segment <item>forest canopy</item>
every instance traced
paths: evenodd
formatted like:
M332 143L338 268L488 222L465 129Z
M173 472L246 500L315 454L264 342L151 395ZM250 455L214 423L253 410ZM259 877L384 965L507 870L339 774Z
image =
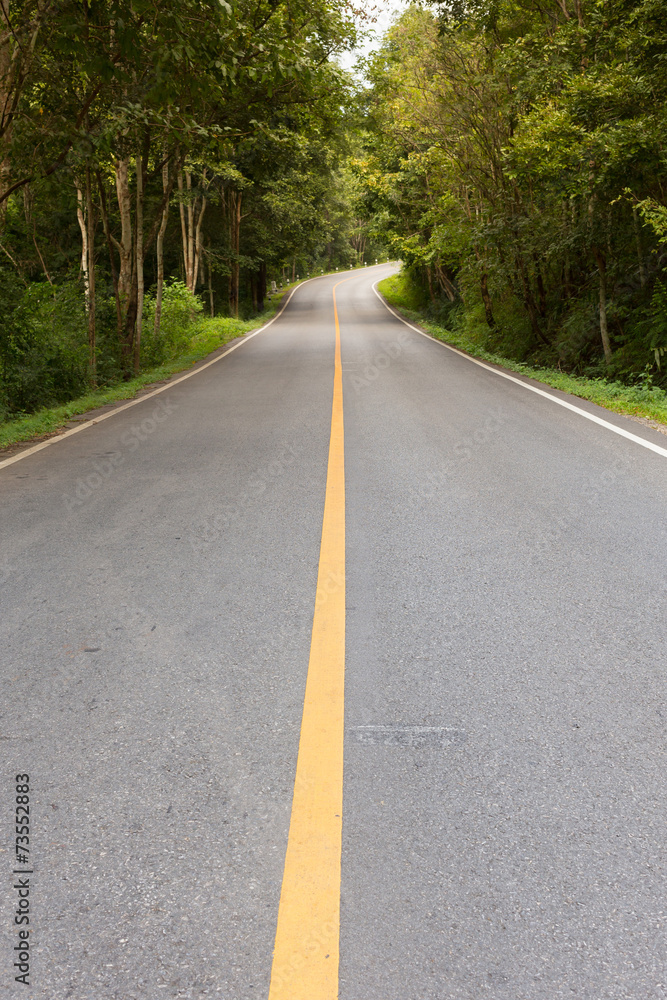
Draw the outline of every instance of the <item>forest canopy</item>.
M667 14L662 0L453 0L409 5L355 75L341 69L339 60L374 11L339 0L0 0L0 419L7 419L128 378L182 351L194 318L205 314L245 318L262 313L270 283L372 261L386 252L401 260L421 307L449 327L463 330L481 346L509 358L632 383L667 384L667 187Z
M352 94L349 75L341 71L335 57L354 42L360 12L345 0L68 0L0 0L0 313L0 412L6 417L71 398L89 387L125 378L179 350L182 320L203 310L235 316L262 312L268 280L290 279L309 270L348 265L360 260L352 215L354 179L346 171L347 126Z
M667 340L667 280L664 275L667 232L667 12L663 0L452 0L448 3L412 5L388 33L380 50L370 59L366 94L367 140L364 155L355 162L378 228L404 262L432 311L466 328L489 349L510 357L597 375L664 381Z

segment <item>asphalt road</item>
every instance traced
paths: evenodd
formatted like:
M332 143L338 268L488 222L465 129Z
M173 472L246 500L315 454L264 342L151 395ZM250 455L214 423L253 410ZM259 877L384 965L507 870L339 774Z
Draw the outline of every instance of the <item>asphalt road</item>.
M315 601L331 422L334 361L333 284L349 277L337 290L341 334L345 438L346 627L344 792L340 902L340 1000L642 1000L667 996L667 688L666 673L667 459L410 331L386 310L370 287L390 266L306 282L274 325L185 382L0 470L1 705L3 901L0 996L82 1000L267 997L286 849ZM31 774L31 987L14 983L13 777ZM665 436L574 398L574 405L663 448Z

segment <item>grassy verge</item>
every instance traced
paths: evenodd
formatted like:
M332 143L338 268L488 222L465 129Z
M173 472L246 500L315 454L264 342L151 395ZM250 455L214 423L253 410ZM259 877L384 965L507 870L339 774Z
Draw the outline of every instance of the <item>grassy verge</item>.
M265 311L251 320L245 321L226 317L214 318L202 318L198 323L186 351L175 358L157 367L145 371L132 380L96 390L62 405L43 409L34 413L0 424L0 449L56 432L60 429L73 417L113 402L132 398L147 385L167 379L177 373L185 370L217 349L232 340L262 326L275 314L282 297L275 296ZM283 290L284 295L292 285Z
M399 273L380 282L378 288L388 302L406 318L416 323L432 336L464 351L473 356L529 377L550 386L592 402L618 413L641 417L667 424L667 392L663 389L638 386L629 386L619 382L573 375L554 369L535 367L487 352L461 334L444 328L425 318L404 275Z
M246 321L225 317L213 318L202 318L198 323L186 351L175 358L159 366L146 370L131 380L98 389L61 405L42 409L32 414L0 423L0 450L58 432L72 418L111 403L133 398L147 385L162 381L188 368L228 342L261 326L273 316L279 307L284 296L301 281L285 285L273 298L264 312L251 320Z

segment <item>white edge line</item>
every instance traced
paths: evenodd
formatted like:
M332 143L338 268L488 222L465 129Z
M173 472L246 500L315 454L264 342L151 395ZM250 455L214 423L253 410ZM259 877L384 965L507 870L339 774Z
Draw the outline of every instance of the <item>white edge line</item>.
M607 429L662 456L667 458L667 449L640 437L597 416L567 401L489 365L442 341L436 339L406 320L388 304L376 287L379 282L375 282L372 288L378 298L387 309L407 327L440 346L491 372L582 416L591 421Z
M24 450L19 453L0 462L0 470L67 438L120 413L157 395L196 375L225 357L273 324L282 314L296 291L310 281L319 280L330 275L320 275L303 281L293 288L279 310L268 322L258 329L244 336L242 340L215 358L158 388L138 398L134 399L99 416L78 425Z

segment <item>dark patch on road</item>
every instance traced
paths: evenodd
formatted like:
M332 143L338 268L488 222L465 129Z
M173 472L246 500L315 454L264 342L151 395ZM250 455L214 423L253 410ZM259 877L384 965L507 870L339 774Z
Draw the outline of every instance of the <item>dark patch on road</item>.
M467 734L464 729L448 727L437 727L392 724L388 725L372 725L352 727L350 733L356 741L363 744L389 746L414 749L440 749L455 748L463 745L467 740Z

